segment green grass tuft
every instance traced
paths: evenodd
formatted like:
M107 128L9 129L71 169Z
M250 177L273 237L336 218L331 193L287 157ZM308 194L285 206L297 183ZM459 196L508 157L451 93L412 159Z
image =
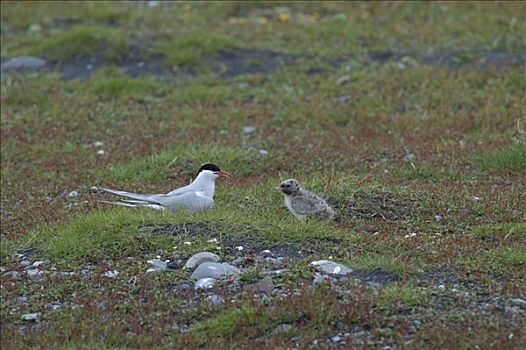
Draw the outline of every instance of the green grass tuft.
M53 60L61 61L76 57L90 57L96 54L102 54L106 62L118 62L126 54L127 48L127 41L122 31L98 26L77 26L66 31L60 32L42 40L34 45L30 50L30 54L38 56L43 56Z
M231 49L237 46L232 38L227 36L210 33L201 33L195 32L193 33L189 33L184 36L174 38L168 42L163 42L158 44L155 51L159 52L165 55L169 64L178 65L185 65L191 63L196 63L207 56L223 50Z
M172 176L177 171L181 171L193 176L201 164L208 162L217 162L220 167L238 177L246 176L264 164L265 160L257 157L254 152L240 148L218 147L211 145L178 145L170 149L165 150L144 159L136 160L124 165L115 166L107 175L116 181L125 182L139 182L153 183L160 182L168 177Z
M157 95L163 91L164 86L160 83L151 79L142 79L134 78L136 79L129 78L120 74L108 74L108 70L102 70L96 74L92 79L92 89L94 93L115 98L120 97L132 97L138 99L142 99L146 96Z
M425 298L425 295L423 294L421 289L409 286L399 285L393 285L384 287L382 290L379 297L379 306L384 309L388 309L389 310L396 306L400 306L404 308L412 308L419 305Z
M514 145L480 154L476 159L477 164L482 170L491 171L507 171L520 172L526 170L526 142L521 142Z

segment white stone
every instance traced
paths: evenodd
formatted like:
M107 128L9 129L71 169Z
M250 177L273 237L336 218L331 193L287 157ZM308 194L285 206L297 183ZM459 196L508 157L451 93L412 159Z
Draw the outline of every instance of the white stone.
M203 289L201 290L206 290L212 288L216 280L212 278L201 278L203 279L199 279L195 284L194 289L196 290Z
M189 258L184 267L187 269L191 269L195 268L201 264L205 262L219 262L220 260L219 256L213 253L207 252L202 252L195 254Z
M108 271L103 274L104 277L113 278L117 277L119 275L119 271L115 270L111 270L113 271Z

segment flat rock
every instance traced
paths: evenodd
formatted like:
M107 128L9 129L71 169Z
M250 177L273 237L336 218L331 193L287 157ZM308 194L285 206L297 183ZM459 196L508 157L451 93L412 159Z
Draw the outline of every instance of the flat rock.
M311 262L311 265L315 267L318 271L328 274L336 276L345 276L353 271L351 269L346 266L332 261L324 260L318 260L320 261L315 261Z
M147 261L150 266L150 268L145 272L150 273L154 273L161 272L167 270L167 264L163 261L159 259L153 259Z
M103 274L104 277L113 278L117 277L119 273L119 271L115 270L111 270L113 271L108 271Z
M36 321L40 320L41 316L41 313L27 313L22 315L22 320L27 321Z
M37 57L27 56L18 56L20 57L15 57L1 64L1 68L0 69L2 73L9 72L35 72L42 69L46 66L47 62L43 59Z
M220 305L224 303L224 299L220 296L216 294L211 294L213 295L209 295L206 299L209 304L213 306L216 306Z
M195 282L194 289L196 290L203 289L201 290L206 290L212 288L216 280L213 278L202 278Z
M518 298L513 298L515 299L509 299L509 302L516 305L526 307L526 300Z
M225 276L234 275L240 273L240 270L236 267L232 265L226 263L208 262L204 262L198 266L192 274L190 278L199 279L208 278L219 279Z
M348 83L351 79L352 78L348 75L346 75L341 77L336 81L337 86L338 85L342 85Z
M187 269L193 269L205 262L219 262L220 260L219 256L213 253L209 252L202 252L195 254L189 258L184 267Z
M294 327L294 326L290 324L284 323L279 325L273 330L272 334L273 333L288 332L295 328Z
M250 134L256 131L256 128L253 126L246 126L242 128L243 133L246 134Z

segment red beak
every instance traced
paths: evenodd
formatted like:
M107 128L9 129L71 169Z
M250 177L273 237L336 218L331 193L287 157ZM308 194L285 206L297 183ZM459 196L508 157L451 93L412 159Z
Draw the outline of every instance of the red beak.
M232 178L232 175L230 173L223 171L219 170L221 171L216 172L218 176L224 177L230 179Z

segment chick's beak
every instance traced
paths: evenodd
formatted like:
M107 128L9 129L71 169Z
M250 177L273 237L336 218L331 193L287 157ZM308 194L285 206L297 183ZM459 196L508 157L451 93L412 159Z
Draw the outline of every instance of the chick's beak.
M228 178L228 179L232 179L232 175L230 173L223 171L218 171L217 174L218 176Z

